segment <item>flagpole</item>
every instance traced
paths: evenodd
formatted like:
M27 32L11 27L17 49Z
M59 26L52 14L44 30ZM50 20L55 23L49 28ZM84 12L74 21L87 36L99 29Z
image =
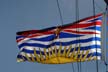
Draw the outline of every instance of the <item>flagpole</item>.
M108 46L107 47L108 43L108 33L107 35L108 31L108 28L107 30L108 26L107 18L108 12L108 0L104 0L106 4L106 5L105 18L106 18L104 28L105 26L105 33L104 31L105 37L104 35L105 39L105 46L106 50L105 48L106 52L105 54L106 54L105 58L106 56L105 60L106 72L108 72L107 68L108 66L107 60L108 60L107 56Z
M106 38L105 36L106 41L105 39L106 44L105 42L106 46L105 45L106 49L106 59L105 63L106 67L106 72L108 72L107 68L108 66L107 60L108 60L107 56L108 46L107 47L108 43L108 33L107 35L108 31L108 23L107 19L108 11L108 0L104 0L106 4L106 14L105 12L106 16L105 15L106 19L105 28L105 32Z
M108 67L107 60L108 60L107 56L108 46L107 47L108 43L108 34L107 36L108 31L107 27L108 27L107 17L108 13L108 2L107 0L106 9L106 29L105 27L106 31L106 72L108 72L107 67Z
M76 15L76 23L77 25L76 26L77 29L79 27L78 23L79 23L79 0L75 0L75 12L76 14L75 15ZM78 72L81 72L81 61L78 62L78 60L77 60L77 69L78 69ZM77 46L79 47L80 46L80 37L79 38L76 38L78 40L79 43L76 45L76 48ZM79 32L79 29L76 30L76 32ZM77 54L78 54L78 51L77 51ZM77 58L78 59L78 58Z
M98 64L97 55L97 45L96 47L96 72L99 72ZM92 0L93 6L93 15L95 19L95 12L96 14L95 9L95 2L96 1ZM94 24L96 24L95 21ZM96 44L98 43L96 42L95 42ZM96 38L96 33L95 36Z

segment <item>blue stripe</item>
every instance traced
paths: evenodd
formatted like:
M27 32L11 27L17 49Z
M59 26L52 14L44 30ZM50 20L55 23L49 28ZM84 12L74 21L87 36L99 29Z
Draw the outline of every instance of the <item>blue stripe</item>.
M43 41L51 41L57 36L53 34L54 35L46 36L48 37L38 38L31 38L30 40Z
M17 58L22 59L24 59L25 62L27 59L26 57L21 55L17 55Z
M23 38L26 36L16 36L16 39Z
M93 26L88 28L83 28L85 29L89 29L101 31L101 27L97 26Z
M84 35L73 34L62 32L59 34L59 38L72 38L84 36ZM46 37L40 38L31 38L30 40L45 41L51 41L55 39L56 35L54 34ZM26 36L17 36L16 39L20 38L24 38Z
M73 38L83 36L85 35L73 34L68 33L64 32L61 32L59 36L59 38Z
M87 55L87 59L88 58L92 55L92 57L96 56L100 56L101 58L101 53L98 53L94 52L96 53L91 53ZM24 61L27 61L27 58L25 56L19 55L18 54L17 58L24 59ZM29 58L32 60L32 58L30 56ZM79 54L78 59L80 56ZM36 60L35 56L34 59ZM83 56L84 58L84 55Z
M25 56L19 55L18 54L17 58L22 59L25 61L27 61L27 58ZM28 58L33 59L31 57ZM36 58L35 59L36 61Z
M92 54L92 58L94 56L101 56L101 53L95 52L93 53L91 53L87 55L87 58L89 58ZM81 57L84 57L84 53L83 56ZM80 56L79 54L78 59Z
M37 43L23 43L19 45L19 49L20 48L24 46L30 46L35 47L48 48L55 45L61 45L62 43L62 46L67 46L68 45L80 43L84 43L92 41L100 41L101 39L97 37L93 37L91 38L79 40L76 40L68 42L54 42L49 45L45 45Z
M100 49L102 47L99 45L92 45L90 46L80 47L80 50L85 50L92 49L96 49L96 48ZM29 50L25 48L23 48L22 52L30 53L34 53L34 51L33 50ZM74 48L73 48L69 51L72 52L73 52ZM40 54L40 51L36 51L37 54ZM78 51L78 47L74 50L77 51ZM62 54L64 50L61 50L61 52ZM44 55L44 52L41 53Z
M102 17L98 17L98 18L91 20L87 21L90 22L94 22L98 20L102 20Z
M54 34L46 37L40 38L31 38L30 40L43 41L51 41L55 39L56 37L56 35ZM65 32L61 32L59 36L59 38L73 38L83 36L85 35L79 35L66 33Z

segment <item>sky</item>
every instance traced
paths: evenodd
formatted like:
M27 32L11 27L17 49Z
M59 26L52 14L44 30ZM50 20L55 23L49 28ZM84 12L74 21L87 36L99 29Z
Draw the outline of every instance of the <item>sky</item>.
M44 64L27 62L17 63L16 60L17 55L19 51L19 50L16 43L16 32L20 31L29 30L34 30L41 29L54 26L61 25L60 17L59 14L57 6L56 0L0 0L0 38L0 72L73 72L72 65L72 63L65 64L55 65ZM60 7L62 14L63 20L63 24L66 24L74 22L76 20L75 17L76 17L75 13L75 0L59 0ZM93 15L92 0L79 0L79 19L80 19ZM80 71L85 72L96 72L96 63L95 61L91 61L89 62L85 62L81 63L82 70ZM105 9L105 4L103 0L95 0L96 12L96 13L100 13L104 11ZM104 61L99 61L99 72L105 72L105 66L103 62ZM76 72L77 72L77 63L73 63L75 71Z

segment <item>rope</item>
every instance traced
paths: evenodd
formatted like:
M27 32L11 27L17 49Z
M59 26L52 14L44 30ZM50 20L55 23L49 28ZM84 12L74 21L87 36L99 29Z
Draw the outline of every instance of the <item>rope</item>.
M80 59L80 72L82 72L81 61Z
M93 15L95 19L95 0L92 0L92 4L93 4ZM98 72L98 60L97 60L97 56L96 56L96 70ZM97 46L96 46L96 55L97 55ZM95 41L95 44L97 45L97 42ZM93 23L96 25L96 22ZM95 34L95 38L96 38L96 34ZM95 26L96 27L96 26ZM96 29L96 28L95 29Z
M106 31L106 38L107 40L108 35L107 34L107 30L108 24L107 19L108 9L108 5L106 5L106 29L105 27ZM107 62L107 58L106 59L106 63L105 61L106 68L106 72L108 72L107 68L108 66ZM107 57L107 42L108 42L106 39L106 57Z
M72 68L73 72L75 72L74 66L72 62Z
M99 10L103 12L104 10L100 7L96 1L95 0L95 4L99 9Z
M62 27L64 23L63 24L63 19L60 7L59 2L60 1L56 0L59 13L59 14L60 19Z
M85 72L88 72L87 63L85 61Z
M60 19L61 23L62 26L63 24L63 20L60 7L59 2L60 1L56 0L57 5L59 14ZM59 62L60 64L60 61L57 56L58 63ZM58 26L59 26L59 25L58 24Z
M77 20L76 25L77 23L76 28L80 27L79 26L78 24L79 22L79 0L75 0L75 6L76 4L75 8L76 6L75 10L76 9L75 13L76 11L76 22ZM77 61L78 72L81 72L81 61L80 63ZM78 42L79 44L77 44L79 48L80 45L80 40L79 42L80 38L76 38L78 39ZM76 29L76 32L79 32L79 29ZM77 50L77 52L78 52L78 51Z

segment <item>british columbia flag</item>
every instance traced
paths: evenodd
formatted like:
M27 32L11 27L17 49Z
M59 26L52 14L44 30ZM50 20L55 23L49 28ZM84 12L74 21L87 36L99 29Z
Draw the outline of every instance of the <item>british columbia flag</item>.
M77 60L75 61L77 62L79 58L84 60L79 60L82 61L95 60L93 59L96 58L99 60L101 59L101 32L102 18L102 14L100 14L86 18L83 19L76 22L61 26L53 27L48 28L40 30L31 30L19 32L17 32L16 40L20 51L17 57L17 61L19 62L26 61L39 61L37 57L41 58L42 55L42 61L46 60L47 55L45 54L48 54L48 56L51 56L53 53L58 56L69 58L72 56L72 57L76 57ZM74 61L66 61L69 62L76 62ZM55 49L56 46L56 51L54 51ZM60 53L59 54L59 55L56 54ZM75 55L78 54L78 56ZM74 51L74 56L73 54ZM65 55L67 54L68 56ZM79 54L78 52L79 50ZM64 53L64 57L63 55ZM84 59L85 56L85 60ZM48 63L47 61L46 63ZM49 63L51 63L50 61ZM34 54L35 53L37 54Z

